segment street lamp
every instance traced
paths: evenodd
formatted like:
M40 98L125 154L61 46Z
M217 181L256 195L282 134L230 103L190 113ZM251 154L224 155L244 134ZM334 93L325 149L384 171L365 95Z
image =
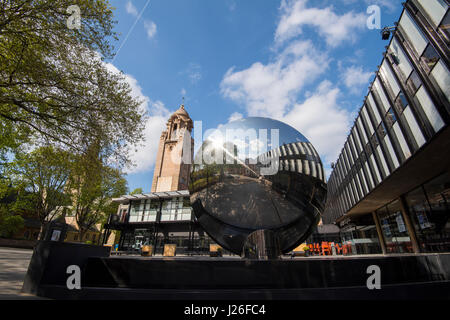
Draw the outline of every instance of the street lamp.
M396 26L391 26L393 27L384 27L381 31L382 40L388 40L390 38L391 32L395 30L396 28Z

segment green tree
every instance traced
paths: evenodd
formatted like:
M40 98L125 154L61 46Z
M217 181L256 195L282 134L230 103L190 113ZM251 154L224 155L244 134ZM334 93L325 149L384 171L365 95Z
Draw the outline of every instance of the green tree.
M8 171L15 184L19 188L23 190L22 195L14 203L15 211L27 210L32 211L38 218L41 224L40 238L42 238L43 232L46 225L58 212L57 208L68 205L70 200L65 192L65 186L70 174L70 169L71 156L69 152L49 146L43 146L29 153L18 152L14 161L8 165Z
M9 180L4 178L0 176L0 236L9 238L23 226L24 221L22 217L14 212L13 207L18 197L18 192L17 188L14 188Z
M109 42L110 39L117 39L117 35L113 30L114 23L112 8L107 0L5 0L0 2L0 131L7 133L0 140L0 155L5 153L5 149L23 142L32 134L34 141L46 141L56 145L68 147L77 153L85 152L94 141L102 143L102 153L114 156L121 165L127 162L128 148L142 139L142 133L145 117L140 107L141 102L132 97L131 88L125 80L125 75L112 72L101 59L113 57L113 49ZM81 29L70 29L67 24L71 14L66 11L68 7L76 4L81 10Z
M134 189L131 193L131 195L140 194L144 193L143 192L143 189L141 188L138 188Z
M24 224L24 219L19 215L4 215L0 212L0 236L3 236L7 238L11 238L14 234L16 232L22 228L23 228Z
M99 223L105 223L107 217L112 213L117 212L117 204L113 203L111 199L127 193L127 182L120 170L113 168L102 163L102 159L98 156L99 154L98 147L91 147L89 152L77 158L73 165L72 173L69 180L68 189L71 190L72 198L73 210L79 229L79 238L81 242L84 237L85 233L92 227Z

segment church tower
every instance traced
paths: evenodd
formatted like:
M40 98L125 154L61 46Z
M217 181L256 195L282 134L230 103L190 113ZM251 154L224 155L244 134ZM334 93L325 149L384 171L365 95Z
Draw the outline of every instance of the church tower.
M179 109L168 119L166 130L162 132L160 139L154 172L151 192L161 192L183 190L188 190L189 177L191 166L193 162L194 144L194 140L191 136L193 126L193 122L182 104Z

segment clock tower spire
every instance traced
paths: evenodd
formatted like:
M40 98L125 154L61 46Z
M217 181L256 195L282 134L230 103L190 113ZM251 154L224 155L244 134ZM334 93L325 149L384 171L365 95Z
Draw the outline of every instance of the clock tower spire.
M184 97L183 102L177 111L171 115L166 125L166 130L162 132L159 143L151 191L158 192L184 190L188 189L190 171L193 160L193 153L194 141L191 135L193 127L193 122L186 110L184 106Z

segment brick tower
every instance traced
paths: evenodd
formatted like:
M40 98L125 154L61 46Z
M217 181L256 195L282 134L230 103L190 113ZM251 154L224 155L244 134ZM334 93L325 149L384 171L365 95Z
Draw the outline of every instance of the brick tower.
M188 189L189 178L191 165L193 161L194 141L191 135L193 127L193 122L186 111L183 104L170 118L167 123L167 129L163 131L160 138L151 191L158 192L184 190Z

